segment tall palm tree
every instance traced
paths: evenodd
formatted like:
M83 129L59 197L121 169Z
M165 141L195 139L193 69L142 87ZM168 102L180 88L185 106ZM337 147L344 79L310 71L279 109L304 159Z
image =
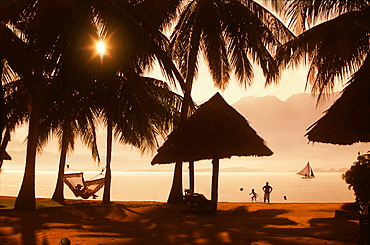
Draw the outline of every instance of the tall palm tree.
M365 59L369 54L370 47L369 43L370 23L370 2L366 0L342 1L337 0L321 1L305 1L291 0L285 2L283 8L279 10L287 19L291 26L299 35L293 40L280 47L276 57L281 67L295 67L303 63L309 66L309 72L307 78L307 87L311 87L313 93L318 94L318 99L322 98L322 95L332 91L337 81L342 82L344 78L349 77L361 67Z
M97 144L97 141L95 125L96 123L95 116L92 109L94 106L91 96L88 96L91 92L84 91L84 89L76 87L71 91L71 86L66 86L66 82L62 82L67 78L63 77L60 82L53 82L54 88L50 88L50 93L54 93L50 102L49 110L41 124L41 128L39 135L39 140L41 145L48 143L48 137L51 132L57 136L59 140L60 156L57 181L54 193L53 194L52 199L60 203L64 203L63 179L67 153L74 150L74 143L76 138L80 137L83 143L91 150L91 154L94 160L100 161ZM59 78L58 76L55 80Z
M63 183L64 171L66 163L66 159L67 153L73 150L74 142L78 135L82 138L82 142L86 145L90 145L90 149L92 150L92 156L94 160L100 161L97 150L96 141L96 133L94 123L90 121L90 117L85 115L88 122L82 122L78 119L71 121L67 118L62 122L60 126L56 131L56 133L59 137L60 158L59 162L58 175L56 186L53 194L52 199L60 203L64 203L64 189Z
M118 88L114 90L110 87L104 96L100 97L102 109L103 119L107 127L107 133L106 174L103 198L103 203L110 203L111 163L112 143L113 137L118 139L120 143L129 144L138 148L143 152L147 150L154 150L157 146L157 136L161 135L163 137L172 129L172 125L176 123L176 119L179 118L177 114L180 108L181 102L181 98L170 90L166 83L155 79L137 76L134 81L133 77L127 80L121 77L117 77ZM134 89L131 83L135 83ZM135 88L139 85L140 89ZM111 80L108 82L115 82Z
M278 81L279 73L274 57L275 51L278 46L295 36L269 11L255 1L235 0L197 0L187 2L181 12L171 37L171 48L175 59L185 80L184 102L181 112L182 124L186 121L189 114L188 109L191 102L191 93L193 82L196 76L201 56L205 59L214 82L215 86L224 90L230 82L232 72L240 84L245 87L251 84L253 79L253 63L259 64L266 78L266 84L270 84ZM168 203L182 203L182 162L177 162L175 166L174 179Z
M103 197L103 203L110 203L111 161L111 149L113 137L113 130L115 135L121 143L130 144L143 150L156 146L155 137L169 128L162 128L173 120L174 107L178 104L178 96L169 92L168 88L150 79L141 77L146 69L150 68L156 59L168 74L173 74L180 81L180 86L184 89L181 76L171 60L166 59L170 56L165 50L168 45L167 39L159 30L168 15L166 10L159 18L152 21L151 16L144 9L155 11L162 10L158 6L163 6L165 2L157 1L134 1L130 3L125 1L111 1L112 5L104 3L96 5L95 12L100 19L101 35L105 36L109 47L108 54L103 57L101 72L98 76L98 80L104 83L102 91L106 91L107 95L101 96L100 100L105 99L102 104L104 119L107 129L106 181ZM154 92L146 87L162 91L161 97L153 96ZM117 25L123 20L127 22L124 26ZM133 33L133 27L138 30ZM167 117L170 111L172 117ZM168 80L173 81L171 75ZM156 45L152 45L153 40Z
M74 1L60 1L53 3L46 1L20 1L16 2L8 1L11 14L11 22L16 29L12 31L7 24L1 23L0 28L0 40L5 48L1 48L0 53L9 63L12 68L21 76L22 80L32 96L30 107L30 118L25 173L20 191L15 205L15 209L35 209L35 193L34 189L35 171L35 159L37 146L38 128L41 110L46 109L42 100L43 96L42 92L48 83L53 82L53 78L59 74L61 66L66 70L75 70L74 74L81 74L76 78L82 81L95 80L96 62L90 62L92 52L86 48L93 44L92 39L97 39L97 32L95 22L110 23L115 27L111 32L125 30L126 38L115 43L118 52L113 55L116 63L122 64L138 73L157 59L170 80L174 81L174 77L181 81L181 77L164 49L167 39L162 35L146 21L137 21L140 14L129 1L92 1L88 2ZM127 70L121 70L121 74L126 74Z
M57 19L58 23L54 22L53 31L49 29L53 22L49 21L43 21L43 18L49 18L52 11L49 4L44 1L38 1L32 4L30 0L28 5L24 10L15 27L19 28L25 35L22 40L26 47L26 55L33 58L31 64L30 70L33 70L33 81L30 86L33 90L35 95L31 98L29 129L27 147L25 172L21 188L15 203L15 209L35 209L35 190L34 186L35 172L35 161L38 139L38 128L41 116L46 109L46 104L40 98L48 97L42 93L48 84L53 81L53 76L59 72L58 68L63 62L64 58L61 54L60 50L64 44L74 51L75 51L77 46L83 44L82 33L77 37L73 38L77 31L86 30L91 30L89 19L84 16L84 18L80 18L75 22L73 26L69 19L61 21L56 14L53 20ZM83 12L85 6L71 6L63 1L58 7L65 7L59 10L68 10L72 18L78 16L78 13ZM66 27L71 27L70 32L61 28L62 23ZM86 52L79 56L75 60L86 58ZM46 30L49 30L47 39L44 37ZM17 73L24 76L22 71ZM60 31L64 32L64 36Z

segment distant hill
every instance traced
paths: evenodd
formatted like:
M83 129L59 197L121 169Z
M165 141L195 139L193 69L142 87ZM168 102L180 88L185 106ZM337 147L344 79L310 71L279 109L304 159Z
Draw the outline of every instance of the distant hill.
M362 143L351 146L340 146L328 144L314 143L310 143L305 135L309 126L316 122L338 97L338 93L330 96L323 102L318 104L315 97L308 93L301 93L290 96L285 102L274 96L258 97L248 96L231 105L248 120L250 124L265 141L272 151L274 151L274 155L261 161L255 158L252 162L258 162L260 165L246 166L248 168L265 168L277 170L279 166L284 170L298 170L303 167L309 160L313 168L317 167L326 171L333 168L336 169L347 168L356 160L357 152L365 152L369 149L369 145Z

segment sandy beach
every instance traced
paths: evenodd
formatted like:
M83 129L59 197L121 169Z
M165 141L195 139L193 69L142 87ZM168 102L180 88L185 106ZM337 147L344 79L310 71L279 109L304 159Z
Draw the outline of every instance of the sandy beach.
M115 202L111 205L101 205L99 201L73 200L67 200L68 206L55 205L50 208L51 199L37 199L38 208L35 212L15 211L10 208L15 199L14 197L0 197L0 244L58 244L61 238L68 237L73 244L199 244L333 244L358 244L358 221L334 218L335 210L341 207L342 203L304 203L273 203L269 204L257 203L219 203L217 215L196 215L185 212L185 206L170 205L159 202Z

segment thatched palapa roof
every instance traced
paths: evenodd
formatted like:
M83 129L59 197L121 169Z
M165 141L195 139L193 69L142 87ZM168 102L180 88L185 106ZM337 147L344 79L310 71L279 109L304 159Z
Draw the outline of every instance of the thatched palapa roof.
M367 57L363 65L354 75L349 82L349 85L344 89L340 98L326 111L324 116L308 128L307 136L310 141L317 142L347 145L359 142L370 142L370 57Z
M212 159L230 158L232 156L269 156L274 153L266 146L264 141L249 124L247 120L225 101L219 93L216 93L210 100L201 105L195 113L189 118L187 123L181 128L173 131L168 137L163 146L158 149L158 153L152 161L152 164L173 163L177 161L185 162Z

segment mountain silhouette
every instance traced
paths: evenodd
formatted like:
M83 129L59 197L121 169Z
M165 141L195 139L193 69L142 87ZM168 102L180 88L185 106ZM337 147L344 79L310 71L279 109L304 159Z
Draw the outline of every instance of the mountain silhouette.
M308 93L299 93L291 96L285 102L274 96L258 97L248 96L231 105L250 122L250 124L267 143L268 147L274 151L274 155L264 161L269 168L276 170L280 165L282 170L297 170L306 163L310 161L313 168L318 167L322 169L341 168L349 168L352 163L356 160L357 152L365 152L370 149L366 143L360 143L349 146L342 146L327 144L309 142L305 136L307 128L317 121L339 96L339 92L328 96L324 101L317 103L317 99ZM255 159L254 161L260 162L260 160Z

